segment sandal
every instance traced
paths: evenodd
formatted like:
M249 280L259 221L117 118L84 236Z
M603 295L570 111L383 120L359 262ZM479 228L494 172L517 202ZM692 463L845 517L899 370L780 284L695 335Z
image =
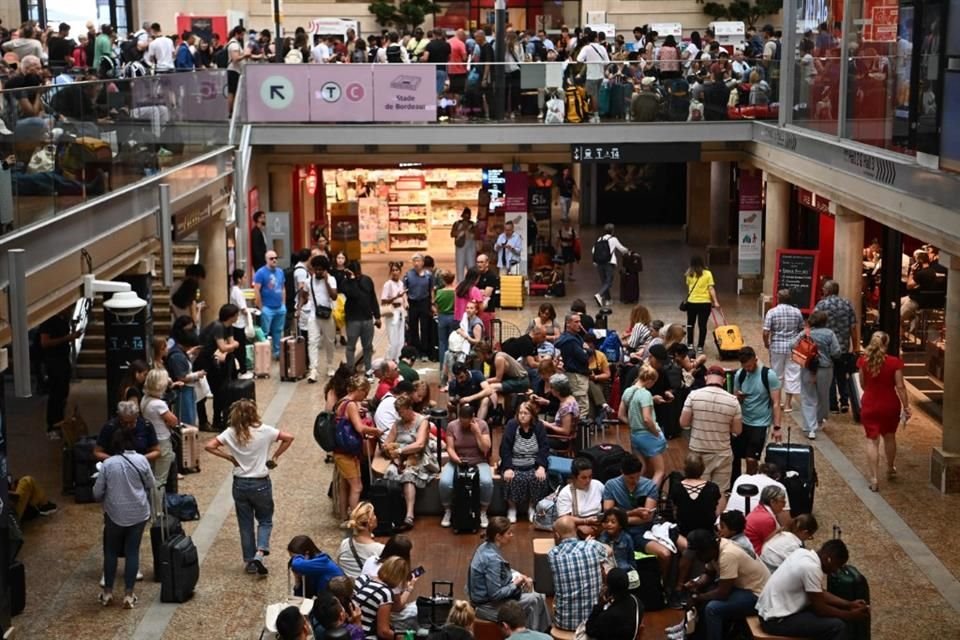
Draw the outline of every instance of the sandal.
M887 475L888 479L895 479L897 476L897 470L895 466L892 466L888 468Z
M869 485L869 487L870 491L875 492L879 492L879 487L878 482L875 478Z

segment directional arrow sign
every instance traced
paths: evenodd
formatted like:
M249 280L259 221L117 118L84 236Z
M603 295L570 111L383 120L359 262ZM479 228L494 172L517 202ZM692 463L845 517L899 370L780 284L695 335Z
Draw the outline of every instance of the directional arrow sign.
M294 86L288 79L282 76L269 76L262 83L260 89L260 95L264 104L270 108L279 110L287 108L293 100L294 96Z

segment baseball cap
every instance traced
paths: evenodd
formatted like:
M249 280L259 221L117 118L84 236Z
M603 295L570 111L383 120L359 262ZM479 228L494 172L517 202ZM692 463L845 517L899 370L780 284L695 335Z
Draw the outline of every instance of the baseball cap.
M716 376L725 379L726 377L726 372L722 366L717 365L713 365L707 369L706 373L706 377Z

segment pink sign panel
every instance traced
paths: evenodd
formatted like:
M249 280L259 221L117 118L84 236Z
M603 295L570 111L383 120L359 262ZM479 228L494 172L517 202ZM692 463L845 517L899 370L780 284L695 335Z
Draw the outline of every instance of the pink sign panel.
M374 120L378 122L436 122L436 104L437 100L435 71L432 65L403 64L378 64L373 66L374 102Z
M374 101L372 72L369 65L351 64L317 64L307 65L310 69L310 101L309 118L311 122L372 122L374 118Z
M310 110L310 65L248 64L245 69L245 76L247 107L247 120L253 122L303 122L309 120Z

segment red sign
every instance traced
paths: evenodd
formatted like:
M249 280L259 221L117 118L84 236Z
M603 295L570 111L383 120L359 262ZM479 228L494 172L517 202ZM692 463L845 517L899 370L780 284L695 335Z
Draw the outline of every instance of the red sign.
M797 187L797 200L802 205L822 213L830 213L830 200L824 197L807 190Z
M509 216L510 214L527 213L529 177L525 172L508 172L505 174L506 182L504 191L505 193L503 207L503 214Z
M865 0L863 15L868 19L863 29L863 38L865 42L896 42L898 29L899 9L897 0Z

